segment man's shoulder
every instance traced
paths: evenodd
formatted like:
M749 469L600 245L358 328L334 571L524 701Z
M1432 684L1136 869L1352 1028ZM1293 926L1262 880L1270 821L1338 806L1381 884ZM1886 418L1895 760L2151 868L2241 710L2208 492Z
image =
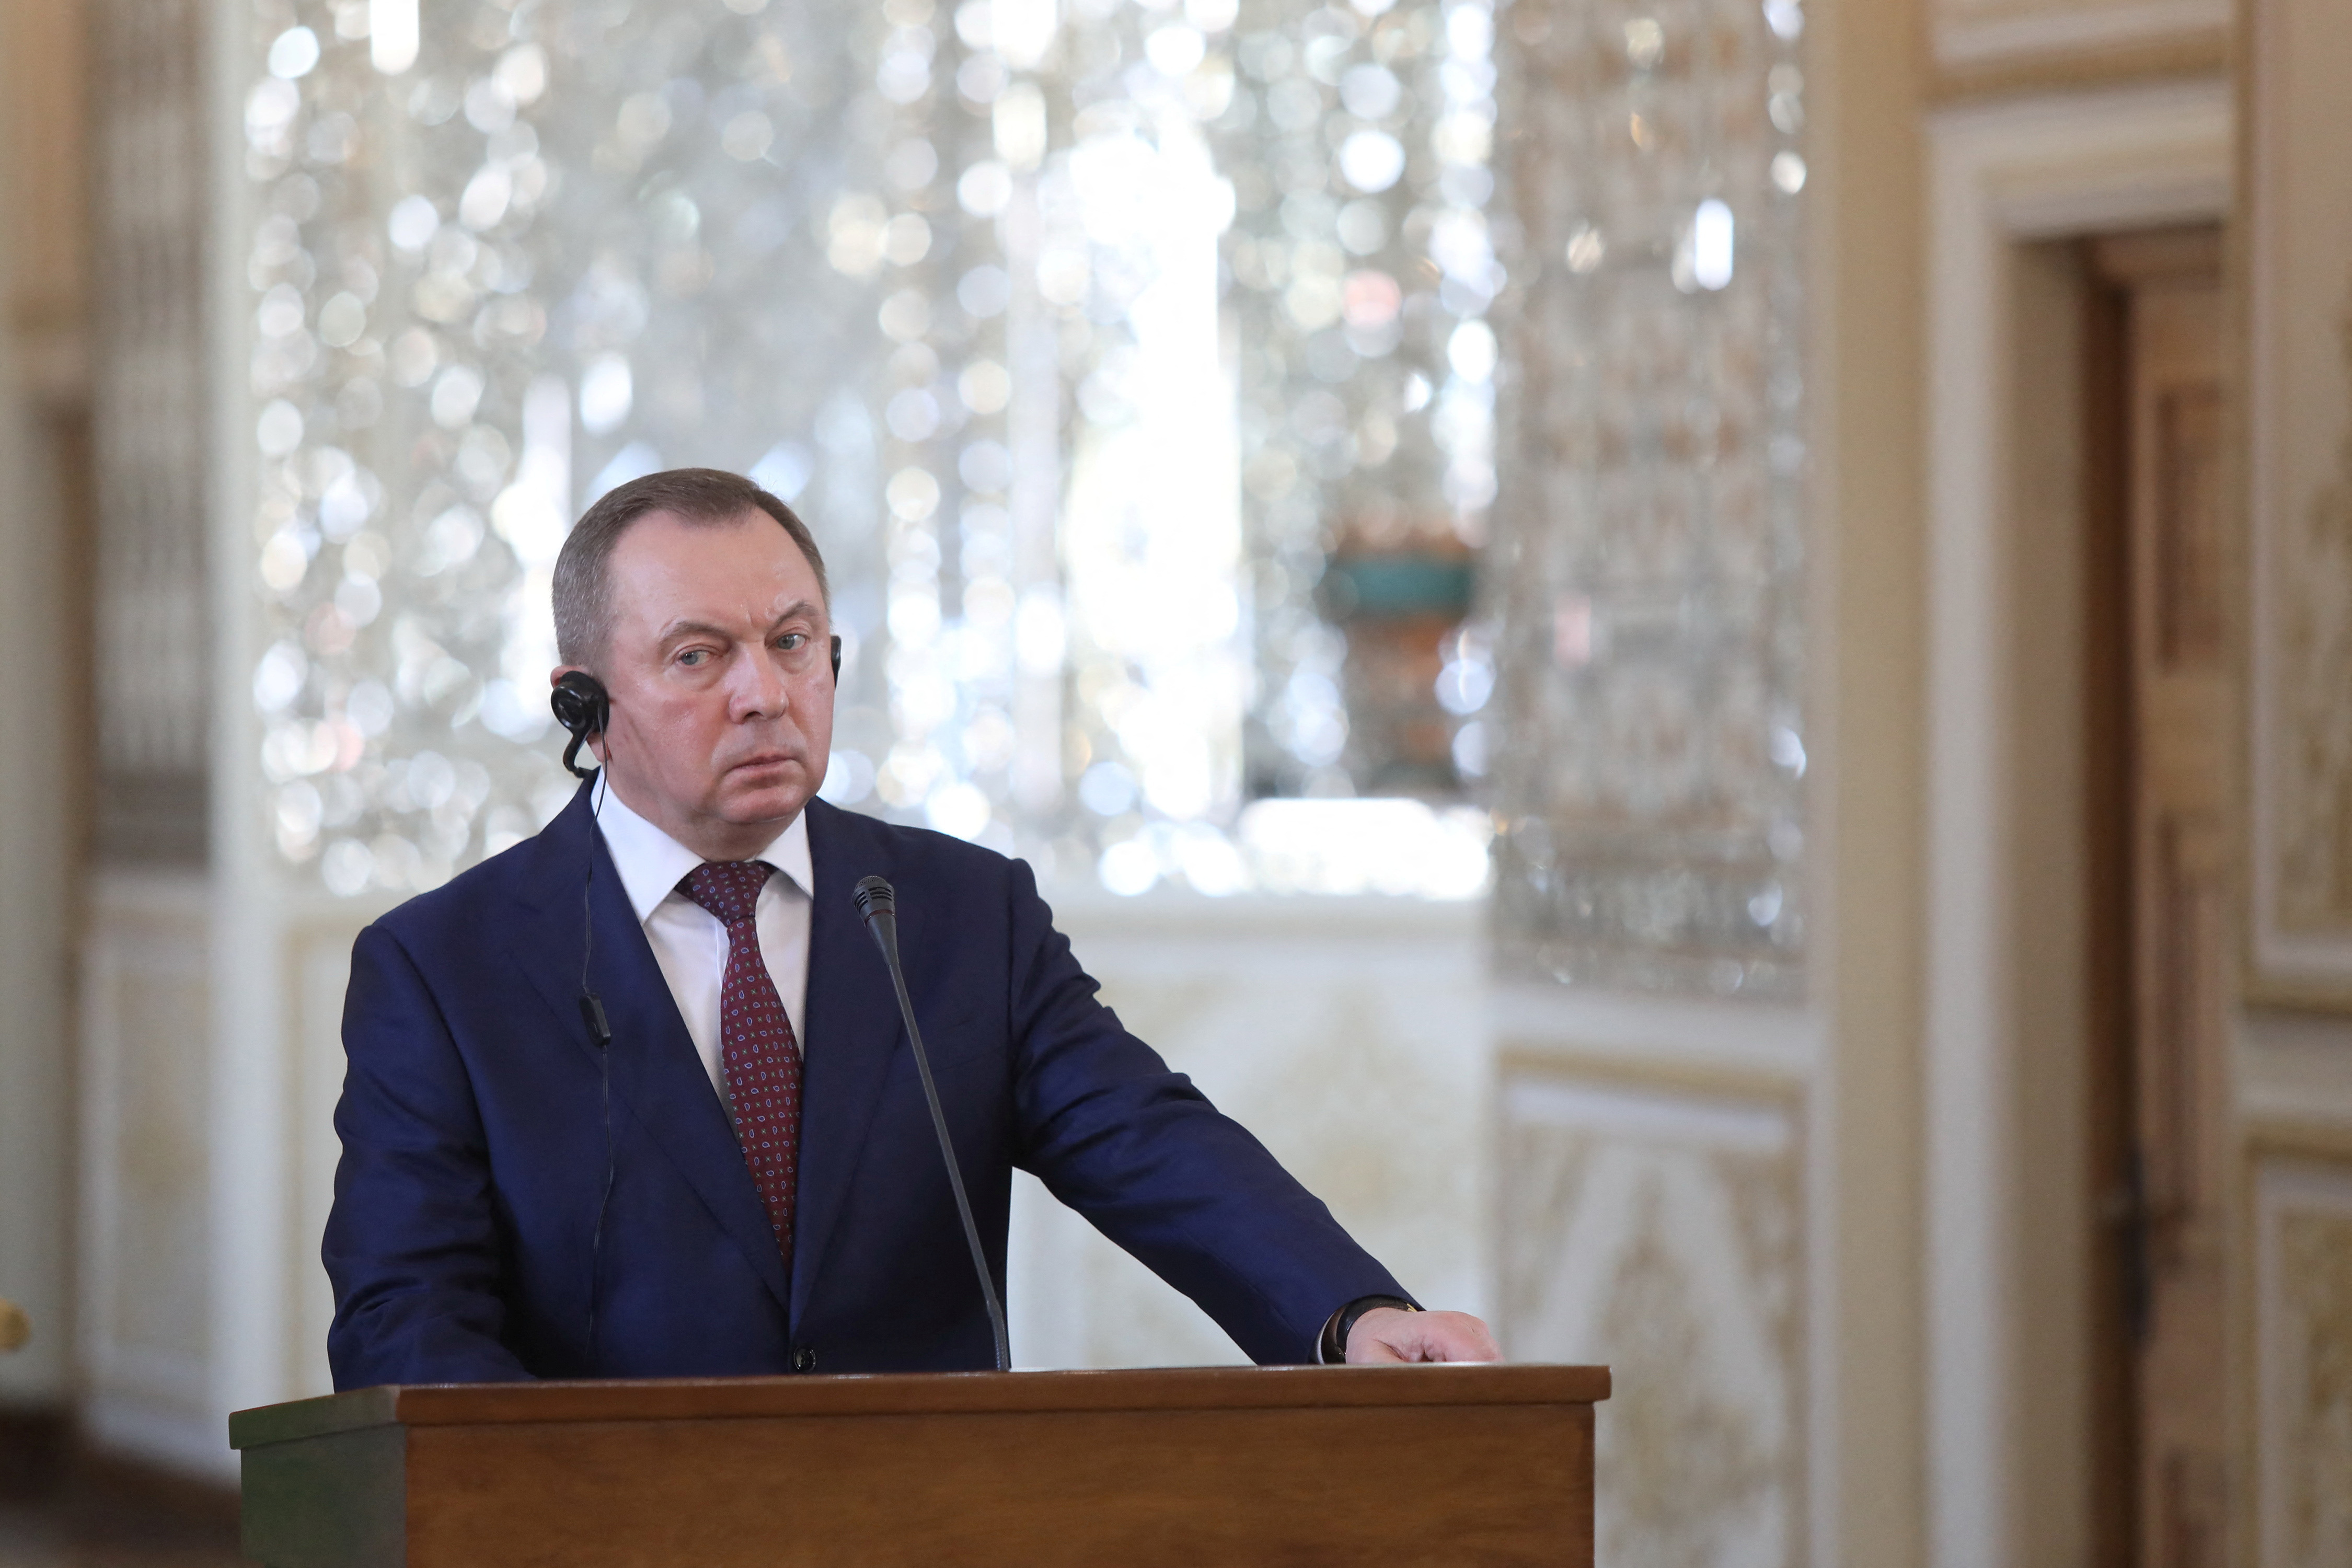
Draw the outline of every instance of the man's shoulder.
M821 887L839 880L845 888L867 875L881 875L893 880L1001 885L1008 879L1027 876L1026 864L986 847L934 830L897 824L812 799L807 807L811 848Z

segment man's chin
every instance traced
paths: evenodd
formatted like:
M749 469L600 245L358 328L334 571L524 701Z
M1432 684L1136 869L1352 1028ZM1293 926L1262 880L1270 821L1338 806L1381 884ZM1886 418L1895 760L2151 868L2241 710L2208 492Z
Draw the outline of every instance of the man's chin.
M817 784L797 763L780 769L743 769L730 777L720 791L718 814L726 821L741 826L787 822L803 808L808 799L814 795Z

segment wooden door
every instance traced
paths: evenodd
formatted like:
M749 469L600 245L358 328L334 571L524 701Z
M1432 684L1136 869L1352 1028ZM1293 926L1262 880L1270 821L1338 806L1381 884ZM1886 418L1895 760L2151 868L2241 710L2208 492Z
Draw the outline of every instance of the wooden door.
M2147 1568L2220 1568L2226 1562L2229 1048L2228 763L2232 735L2225 529L2221 304L2219 233L2203 229L2108 238L2093 247L2094 273L2106 293L2108 353L2115 513L2109 566L2116 649L2104 661L2115 679L2112 853L2116 1058L2102 1086L2108 1113L2105 1210L2112 1223L2111 1413L2126 1428L2111 1436L2105 1561Z

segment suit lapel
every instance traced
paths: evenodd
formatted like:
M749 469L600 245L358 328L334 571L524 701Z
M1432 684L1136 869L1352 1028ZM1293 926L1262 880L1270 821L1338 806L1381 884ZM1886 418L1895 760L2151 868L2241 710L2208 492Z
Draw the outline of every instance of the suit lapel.
M805 1058L793 1305L794 1321L803 1314L850 1185L902 1033L887 969L852 903L852 890L860 878L893 869L857 818L813 800L807 806L814 882L805 1018L810 1045ZM911 935L912 921L901 913L902 937Z
M513 952L518 963L583 1050L594 1053L579 1010L582 950L580 880L593 854L595 873L587 893L594 936L589 979L604 1005L611 1031L612 1089L669 1158L732 1239L781 1306L789 1306L791 1293L784 1265L725 1108L714 1090L591 815L586 787L539 837L540 860L526 882L535 904L534 918L518 931Z

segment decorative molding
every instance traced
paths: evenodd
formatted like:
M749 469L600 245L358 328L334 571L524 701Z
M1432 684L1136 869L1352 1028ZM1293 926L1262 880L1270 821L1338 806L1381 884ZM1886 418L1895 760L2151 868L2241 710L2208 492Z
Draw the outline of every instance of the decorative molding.
M2245 106L2250 172L2243 209L2249 237L2251 342L2247 417L2252 552L2251 676L2253 697L2249 990L2261 998L2352 1009L2352 219L2338 161L2329 153L2352 135L2352 93L2341 64L2352 52L2352 15L2335 0L2262 0L2249 10Z
M1478 928L1449 909L1424 931L1365 941L1355 921L1369 907L1350 900L1292 900L1286 931L1250 930L1242 940L1192 928L1161 935L1150 928L1182 905L1146 899L1094 911L1113 920L1108 929L1066 908L1058 921L1123 1022L1246 1127L1423 1300L1476 1312L1486 1310L1491 1250L1487 1227L1489 1050ZM1007 1289L1015 1357L1022 1367L1157 1365L1234 1360L1239 1352L1202 1313L1025 1176L1015 1184Z
M2252 1132L2262 1129L2337 1128L2352 1139L2352 1020L2320 1013L2260 1010L2242 1014L2236 1026L2238 1108Z
M286 1231L284 1377L289 1398L333 1392L325 1346L334 1304L321 1258L321 1244L341 1147L332 1121L344 1078L341 1023L352 945L379 909L348 904L320 909L283 930L288 1098L295 1131L282 1213Z
M216 1464L227 1448L209 1409L212 1334L208 1215L210 1058L201 1046L209 1004L208 889L199 875L108 872L94 879L81 955L79 1259L78 1352L86 1389L82 1418L101 1442L176 1466Z
M2013 1209L2013 898L2008 800L2011 680L2001 634L2010 612L2004 566L2010 461L2003 420L2011 370L2009 252L2021 243L2223 216L2229 201L2232 138L2229 86L2211 80L1940 110L1929 121L1929 501L1927 1014L1926 1026L1927 1301L1929 1554L1932 1568L1996 1568L2010 1553L2013 1516L2008 1458L2017 1390L2013 1322L2018 1297L2007 1245Z
M1796 1093L1742 1097L1555 1068L1507 1069L1501 1084L1500 1232L1507 1240L1497 1327L1516 1358L1608 1363L1618 1390L1599 1434L1598 1552L1612 1563L1643 1565L1727 1561L1791 1565L1807 1561L1807 1200L1801 1112Z
M2340 1562L2352 1540L2352 1159L2271 1158L2258 1163L2255 1180L2255 1335L2259 1365L2257 1392L2258 1562L2264 1568L2312 1568Z
M1727 1074L1775 1082L1800 1081L1822 1066L1825 1028L1821 1016L1803 1009L1729 1002L1687 1001L1506 984L1495 988L1489 1002L1497 1045L1507 1060L1615 1060L1637 1065L1650 1073L1681 1070L1705 1075Z
M300 898L279 874L262 802L268 787L258 766L263 727L250 695L252 675L268 642L254 609L251 527L260 465L253 437L259 405L251 383L255 299L244 245L213 246L207 270L207 605L212 631L208 672L214 691L236 696L212 705L207 765L214 782L209 825L213 874L214 981L210 1049L216 1071L210 1122L215 1171L209 1227L214 1253L212 1410L220 1423L230 1411L290 1397L282 1373L288 1328L280 1286L287 1229L281 1215L292 1132L285 1095L285 1013L278 981L279 922L300 912ZM210 124L242 127L260 19L250 8L209 4L203 42ZM205 198L219 235L252 235L262 200L246 169L242 136L210 139ZM215 1472L234 1479L235 1455L223 1451Z
M2229 0L2141 0L2137 3L2064 6L2046 5L2015 8L1985 16L1950 15L1962 7L1948 6L1933 29L1935 60L1941 68L1961 70L2028 60L2159 47L2186 39L2226 36L2232 20Z

